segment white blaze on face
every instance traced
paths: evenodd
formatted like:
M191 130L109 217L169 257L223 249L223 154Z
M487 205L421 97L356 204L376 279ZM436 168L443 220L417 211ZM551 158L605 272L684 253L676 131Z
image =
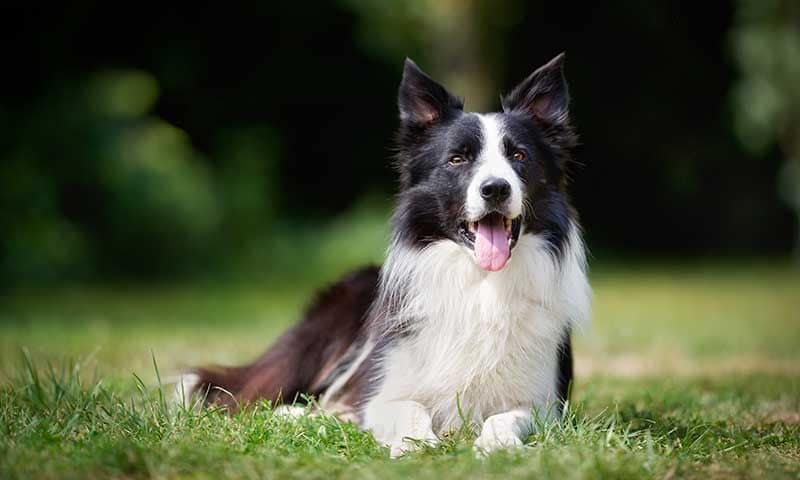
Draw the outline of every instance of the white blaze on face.
M513 220L522 214L523 184L506 157L503 142L504 133L502 121L497 114L488 115L477 115L481 123L482 137L482 148L477 156L472 178L468 187L465 209L469 226L475 236L473 250L477 264L485 270L492 272L502 270L509 260L512 238ZM481 188L488 181L504 181L510 188L508 198L501 204L488 205L481 194Z
M506 180L511 186L511 192L506 205L505 216L514 219L522 213L523 184L504 154L503 143L503 126L498 116L491 114L486 115L478 114L481 123L483 139L482 149L477 158L477 165L467 192L466 209L468 220L476 221L486 214L486 204L480 193L480 186L487 180L491 178L498 178Z

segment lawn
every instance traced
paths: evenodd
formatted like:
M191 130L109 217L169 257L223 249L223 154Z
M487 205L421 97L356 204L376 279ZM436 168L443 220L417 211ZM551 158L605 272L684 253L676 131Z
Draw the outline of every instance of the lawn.
M595 293L594 325L576 338L577 376L571 407L560 424L541 427L523 450L477 459L471 454L472 431L453 432L439 446L392 461L369 435L326 415L289 420L275 415L266 403L230 417L217 412L174 408L161 394L157 385L189 364L244 362L259 353L280 331L295 320L316 282L229 282L176 285L80 287L15 291L0 298L0 478L379 478L588 478L757 477L800 478L800 274L785 262L736 261L681 264L635 263L597 267L591 275Z

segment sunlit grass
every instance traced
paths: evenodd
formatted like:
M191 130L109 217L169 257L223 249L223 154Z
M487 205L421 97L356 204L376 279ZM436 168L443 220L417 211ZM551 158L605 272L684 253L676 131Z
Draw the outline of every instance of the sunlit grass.
M289 419L275 415L268 404L260 404L230 417L219 411L182 408L167 403L157 390L132 377L127 386L107 386L85 378L81 366L39 370L40 365L29 364L19 369L10 385L0 390L0 454L0 475L4 478L106 478L110 477L273 478L301 476L305 478L407 478L525 478L534 475L556 478L594 478L607 475L617 478L638 478L676 474L682 477L701 477L717 473L756 477L793 475L800 450L800 424L781 420L782 412L798 410L799 384L767 375L735 379L643 381L595 380L588 383L577 402L558 424L541 425L522 451L498 454L484 460L474 458L469 446L475 435L467 429L444 438L442 444L391 462L370 435L326 415Z
M561 424L544 428L530 438L526 450L478 461L471 455L471 433L461 432L445 439L441 446L392 462L368 434L326 416L289 421L278 418L265 403L231 418L218 412L181 410L166 406L159 395L154 359L163 379L191 364L234 363L251 359L296 318L319 281L244 281L142 287L104 286L19 291L2 298L0 306L0 359L5 376L0 386L0 478L105 478L109 477L276 478L296 475L306 478L499 478L540 476L553 478L730 477L797 477L800 458L800 275L786 264L709 262L693 265L596 266L591 273L596 296L594 326L577 337L578 373L571 412ZM22 346L29 352L30 364L23 364Z

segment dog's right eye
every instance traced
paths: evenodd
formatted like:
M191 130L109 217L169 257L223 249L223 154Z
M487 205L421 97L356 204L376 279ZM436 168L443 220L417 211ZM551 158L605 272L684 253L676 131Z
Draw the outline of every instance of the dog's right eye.
M450 156L449 163L451 165L459 165L465 163L466 161L465 157L461 155L455 155L451 157Z

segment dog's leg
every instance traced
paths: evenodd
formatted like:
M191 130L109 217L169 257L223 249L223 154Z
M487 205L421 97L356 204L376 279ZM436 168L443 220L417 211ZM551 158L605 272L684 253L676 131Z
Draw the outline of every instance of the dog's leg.
M474 443L474 449L477 454L486 454L498 449L519 447L523 445L523 441L533 430L533 418L530 408L519 408L488 417L484 423L479 437Z
M390 401L371 404L365 413L364 427L371 430L377 441L389 447L392 459L398 457L405 453L419 448L419 441L434 445L439 441L432 429L432 419L422 404L414 401Z

